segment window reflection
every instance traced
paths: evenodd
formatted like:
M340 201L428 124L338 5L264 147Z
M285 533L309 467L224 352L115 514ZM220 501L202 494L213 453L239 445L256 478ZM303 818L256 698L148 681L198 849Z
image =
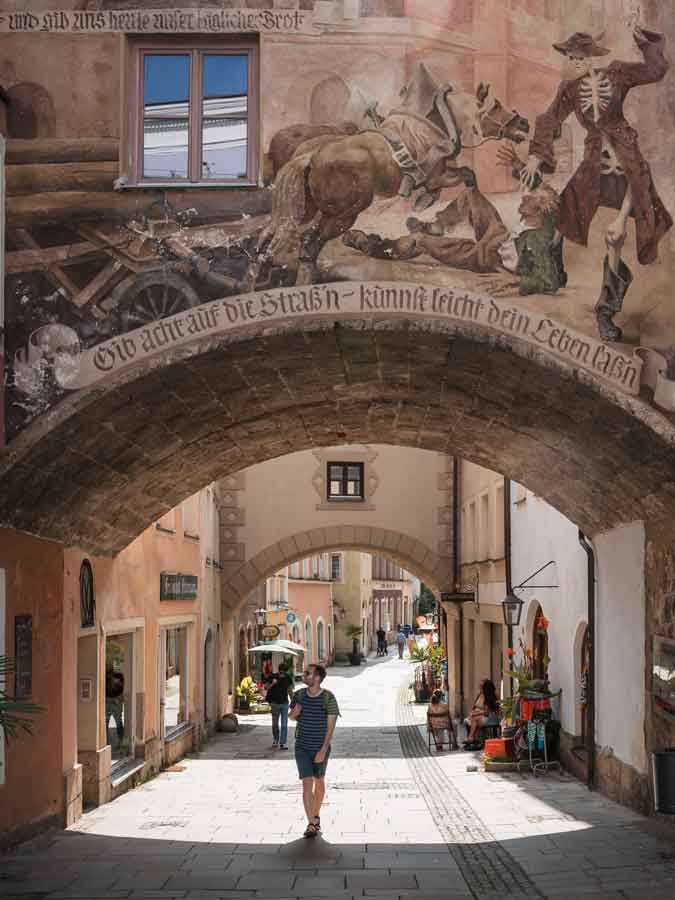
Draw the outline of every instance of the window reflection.
M147 54L144 59L143 175L143 177L153 179L176 178L188 178L188 135L190 58L188 54Z
M205 54L203 58L202 141L202 175L203 179L218 178L244 178L247 173L248 143L247 97L248 87L248 54Z

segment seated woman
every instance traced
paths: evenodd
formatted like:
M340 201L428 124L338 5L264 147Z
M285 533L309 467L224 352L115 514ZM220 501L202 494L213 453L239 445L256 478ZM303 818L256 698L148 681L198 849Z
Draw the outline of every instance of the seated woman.
M444 737L447 733L448 748L452 748L454 737L454 732L448 704L442 702L442 692L439 690L435 690L432 695L427 711L427 729L433 738L436 748L439 752L443 749Z
M464 749L478 749L481 743L479 736L482 729L487 726L499 724L499 703L493 682L486 678L481 684L480 692L475 701L470 715L466 721L469 731L467 740L464 745Z

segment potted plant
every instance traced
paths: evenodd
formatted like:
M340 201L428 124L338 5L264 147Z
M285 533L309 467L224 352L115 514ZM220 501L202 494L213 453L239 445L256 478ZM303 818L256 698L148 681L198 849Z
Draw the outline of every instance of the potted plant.
M236 688L237 705L240 710L249 710L252 704L260 698L260 693L256 684L251 676L246 676Z
M0 654L0 732L4 731L5 738L9 740L17 737L20 730L32 734L33 720L29 718L43 711L42 707L29 701L15 698L7 693L6 688L9 676L14 670L13 660L6 656Z
M360 639L363 633L363 627L353 624L348 624L345 629L346 636L352 640L352 651L349 658L352 666L360 666L362 657L359 647Z

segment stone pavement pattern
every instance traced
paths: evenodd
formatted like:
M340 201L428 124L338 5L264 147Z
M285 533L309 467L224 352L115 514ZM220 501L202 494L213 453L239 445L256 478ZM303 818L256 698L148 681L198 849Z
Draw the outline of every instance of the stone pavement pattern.
M332 669L327 684L338 695L342 709L328 771L328 801L321 816L325 839L303 841L304 815L292 752L272 752L269 717L251 717L238 735L218 735L201 753L114 802L87 814L70 830L44 838L0 858L0 897L27 900L280 900L348 900L358 897L470 900L592 897L596 900L675 900L675 846L653 835L650 823L564 776L497 775L466 771L474 755L459 752L428 755L421 726L425 709L406 703L410 666L407 661L373 659L359 670Z

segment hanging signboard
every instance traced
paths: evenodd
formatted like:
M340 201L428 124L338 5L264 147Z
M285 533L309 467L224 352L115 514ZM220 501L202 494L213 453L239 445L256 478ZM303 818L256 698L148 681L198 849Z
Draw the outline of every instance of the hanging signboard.
M276 625L267 625L262 628L262 636L263 640L273 640L278 637L280 633L280 628Z

